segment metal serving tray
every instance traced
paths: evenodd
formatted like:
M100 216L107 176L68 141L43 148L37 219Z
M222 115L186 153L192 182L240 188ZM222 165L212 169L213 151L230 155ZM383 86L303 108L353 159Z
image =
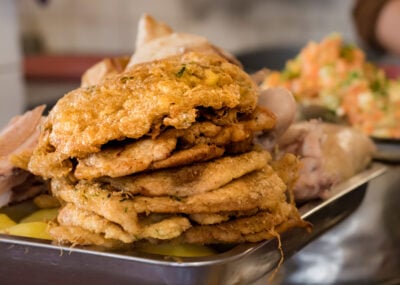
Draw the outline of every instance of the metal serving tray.
M185 258L174 259L161 256L139 253L115 253L84 249L57 246L45 241L4 235L0 235L0 284L38 284L42 285L51 284L116 284L120 285L129 284L205 284L209 285L216 284L250 284L272 271L277 265L281 257L276 240L267 241L255 244L244 244L238 245L222 253L207 257ZM303 229L295 229L283 234L281 238L285 259L288 258L325 231L341 221L356 209L362 201L369 181L383 173L387 169L383 165L374 163L370 168L335 187L332 192L332 196L328 200L310 202L300 208L302 217L313 224L313 231L309 233Z
M399 163L400 161L400 139L387 139L373 138L375 144L377 148L377 150L374 155L374 159L376 160L383 161L389 163Z

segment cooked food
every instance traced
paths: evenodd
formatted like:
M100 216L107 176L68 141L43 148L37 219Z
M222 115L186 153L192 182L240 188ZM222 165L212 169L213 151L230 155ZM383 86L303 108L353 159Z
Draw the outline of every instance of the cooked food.
M59 223L65 226L77 226L97 234L103 234L106 239L112 239L119 240L125 243L131 243L140 239L147 238L153 238L162 240L175 238L192 226L191 225L188 219L184 217L167 215L154 217L153 215L142 218L140 222L141 231L135 234L129 233L120 226L92 212L77 207L73 204L68 204L62 208L57 218Z
M79 208L90 210L120 225L129 232L134 233L138 232L138 214L143 213L181 213L185 214L204 213L214 213L230 211L244 211L256 208L272 211L280 203L285 203L286 199L286 189L285 185L282 181L273 171L271 167L265 167L264 169L251 173L233 181L215 190L190 196L185 198L173 196L150 197L144 196L131 196L125 192L113 192L107 184L80 181L75 185L69 183L64 179L52 180L52 192L63 201L75 204Z
M158 22L148 15L144 15L139 21L138 34L135 51L130 60L128 68L139 63L152 61L168 57L174 55L182 55L191 51L199 52L204 54L221 56L230 62L235 64L241 66L240 62L232 55L228 52L213 45L205 38L197 35L181 33L175 33L170 27L163 23Z
M246 116L255 109L258 90L248 75L238 67L217 56L210 56L197 53L188 53L183 55L134 66L126 72L104 80L101 85L97 85L90 88L80 88L69 93L59 100L44 122L39 146L31 159L29 168L33 173L47 177L56 169L63 175L72 169L71 157L82 158L92 153L99 152L104 144L114 141L121 141L125 139L136 139L146 136L158 136L160 130L167 128L186 129L201 118L201 110L213 118Z
M107 183L114 188L135 195L140 194L144 196L167 196L186 197L214 190L234 180L254 171L262 169L271 159L269 153L260 151L253 151L235 156L227 156L207 162L193 164L186 167L172 168L153 172L151 175L143 174L114 178L104 177L99 180L102 182Z
M230 144L235 143L242 142L248 146L244 150L251 149L251 141L247 140L252 137L254 132L270 128L273 126L274 122L272 115L266 111L258 110L255 114L257 117L251 120L242 121L237 123L232 123L228 126L224 127L207 122L196 123L184 130L171 129L164 132L158 137L154 139L150 138L144 138L122 146L113 146L106 148L99 152L91 154L84 158L77 160L77 165L75 171L75 176L80 179L91 179L103 176L118 177L136 173L148 169L157 169L189 164L195 162L208 160L222 156L225 152L225 148L229 147L227 153L236 152L231 148L229 148Z
M271 213L268 211L261 211L258 213L249 217L234 219L234 220L212 225L203 225L192 227L179 236L175 242L204 244L227 243L258 242L266 239L270 239L275 236L280 232L287 229L283 226L288 226L293 223L299 226L298 220L295 218L291 222L291 218L297 215L290 211L296 211L295 209L288 207L279 211ZM307 224L303 222L302 226L306 226Z
M7 216L6 214L2 213L0 213L0 230L4 230L5 229L13 226L16 225L15 221L14 221Z
M273 114L277 117L277 122L273 129L268 132L266 138L272 147L275 143L275 139L277 139L288 129L290 125L294 122L297 108L296 103L292 95L287 89L280 87L277 88L272 88L261 90L259 96L258 105L273 110Z
M152 164L152 163L160 160L164 160L169 157L176 146L178 138L161 136L155 139L147 138L138 140L130 144L115 148L111 147L100 152L94 153L82 159L78 159L78 163L75 170L75 176L80 179L91 179L103 176L117 177L131 174L148 169Z
M64 226L54 225L49 230L51 237L61 243L76 245L91 246L100 246L104 248L115 249L120 249L126 247L126 244L120 241L112 239L106 239L103 235L95 233L77 226Z
M326 38L319 43L311 42L301 50L297 57L287 62L285 69L281 72L274 71L269 73L262 84L263 88L282 86L292 91L297 101L303 105L315 105L324 107L334 116L338 117L367 134L375 137L388 138L400 138L400 93L400 81L391 80L386 77L383 70L366 61L364 53L355 46L344 44L342 38L336 34Z
M52 240L52 238L49 234L47 230L48 225L47 222L37 221L39 222L20 223L0 231L0 233L13 235L18 236L36 238L41 239Z
M34 109L20 116L15 117L4 127L0 133L0 208L12 202L16 202L31 198L39 193L44 192L47 188L42 179L33 175L27 170L30 157L38 140L39 134L39 126L45 106L39 106Z
M301 166L299 173L299 177L295 183L294 190L295 198L299 201L306 201L317 198L325 198L329 197L332 186L347 179L366 168L371 161L376 146L368 136L354 128L312 120L313 121L295 123L276 141L278 151L275 155L279 158L282 154L291 153L300 157ZM267 141L266 145L270 145Z
M58 199L61 207L56 220L51 223L49 232L56 242L77 245L95 245L110 248L120 248L146 242L157 243L175 241L206 244L210 243L256 241L277 237L281 231L294 227L310 226L301 219L293 201L291 192L298 169L298 160L289 154L282 161L272 161L270 153L255 144L254 138L261 134L277 138L289 125L294 115L294 108L275 105L276 114L266 106L258 106L259 90L253 80L229 54L215 47L202 37L175 33L167 26L146 15L141 21L136 51L127 66L125 59L106 60L92 67L84 76L81 87L70 92L60 99L43 122L38 144L29 159L28 170L50 181L52 195ZM285 102L294 102L289 92L272 89L262 95L267 103L283 97ZM38 202L48 205L46 198L37 198Z

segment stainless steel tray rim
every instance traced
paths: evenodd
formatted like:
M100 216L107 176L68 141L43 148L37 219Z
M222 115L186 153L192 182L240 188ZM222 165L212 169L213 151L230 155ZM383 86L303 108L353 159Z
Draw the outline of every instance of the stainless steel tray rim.
M92 255L108 257L115 259L120 259L135 262L140 262L148 264L178 267L197 267L211 265L228 263L241 258L250 253L254 248L253 244L240 244L229 250L227 252L219 253L210 256L198 257L172 257L166 258L160 255L154 254L140 253L140 256L126 254L122 254L117 252L112 252L95 250L75 247L71 247L60 245L56 245L49 241L44 241L39 239L11 236L4 234L0 234L0 242L11 244L9 248L10 250L16 245L28 247L33 247L51 249L51 250L58 249L60 252L60 256L65 254L70 255L74 253L74 252Z
M308 210L300 216L305 219L320 209L334 201L339 199L350 192L354 189L372 180L386 172L388 168L384 165L379 163L373 163L369 168L362 172L358 174L335 186L333 190L332 197L318 203L318 205L314 205L312 209Z

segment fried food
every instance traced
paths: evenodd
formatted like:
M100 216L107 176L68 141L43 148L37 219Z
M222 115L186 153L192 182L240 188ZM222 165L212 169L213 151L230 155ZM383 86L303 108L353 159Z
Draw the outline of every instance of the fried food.
M100 246L104 248L115 249L119 249L127 247L123 242L117 240L109 239L105 238L103 235L94 233L77 226L59 226L55 225L55 226L50 227L49 232L53 239L60 244L84 245L89 246L94 246L92 245Z
M111 239L120 240L126 243L130 243L137 240L134 235L130 234L126 232L118 225L109 221L94 213L83 209L78 209L74 204L68 204L60 210L57 220L60 225L68 226L81 227L91 232L98 234L103 234L105 239Z
M223 157L209 162L197 163L181 168L168 168L164 170L156 171L150 175L146 173L118 178L112 178L104 177L99 181L109 183L111 187L118 189L124 192L128 192L135 195L138 194L145 196L170 196L185 197L210 191L218 188L246 174L262 168L269 162L271 158L268 152L262 151L253 151L239 155ZM220 175L213 175L216 173Z
M255 144L254 138L261 134L275 136L290 123L292 108L284 108L278 104L278 112L257 105L259 90L251 78L231 55L209 43L206 39L199 36L175 33L166 25L146 16L141 19L136 51L125 68L126 60L109 59L97 64L83 76L82 87L72 91L59 100L41 126L39 142L29 162L29 171L50 180L51 192L63 207L49 230L56 242L84 245L97 245L109 248L119 248L143 242L178 241L197 243L241 242L275 237L277 230L303 225L292 200L291 189L298 167L298 160L293 158L272 163L271 155ZM275 99L283 97L272 90L263 95ZM291 95L285 92L286 103Z
M102 234L107 239L119 240L125 243L131 243L140 239L147 238L151 238L163 240L166 239L171 239L176 237L192 226L186 217L173 216L149 217L142 218L140 221L140 226L142 229L139 234L131 234L125 231L118 225L90 211L78 208L72 204L68 204L62 208L57 218L59 224L66 226L77 226L97 234Z
M232 123L224 127L208 121L196 123L186 129L169 129L163 132L155 139L145 137L138 140L123 142L117 142L104 146L100 152L93 153L83 158L78 158L74 174L79 179L94 179L102 176L119 177L132 174L149 169L157 169L188 165L195 162L205 161L222 156L225 152L230 153L242 153L249 150L253 144L253 133L271 129L275 123L274 115L265 109L257 108L252 116L236 123ZM39 160L35 157L31 160L41 167L41 171L51 176L44 168L49 169L53 177L62 177L72 170L72 164L70 160L65 160L56 166L44 165L43 161ZM53 152L46 155L51 159L55 157ZM224 123L222 118L217 122Z
M189 53L181 56L138 65L123 73L106 79L99 85L88 88L80 88L71 92L58 101L42 126L42 131L38 146L30 160L29 169L34 173L45 177L64 176L72 170L71 157L80 158L99 152L106 143L128 139L138 139L144 136L159 136L160 130L170 127L177 129L186 129L201 119L200 114L207 113L207 117L219 118L226 113L234 117L250 115L255 109L257 97L257 89L251 79L243 70L219 57L193 53ZM272 114L268 121L269 125L276 123ZM218 119L223 126L225 121Z
M249 241L255 242L265 239L265 238L258 239L259 236L264 236L269 232L270 236L276 227L282 224L289 219L293 220L291 227L296 226L301 226L306 227L307 225L298 215L297 211L293 205L289 205L287 204L280 208L279 211L272 212L266 211L261 211L258 213L249 217L240 218L214 225L206 225L194 226L183 233L175 242L204 244L227 243L237 243Z
M166 159L176 147L177 139L173 137L168 138L160 137L156 139L142 139L121 147L111 147L100 152L92 154L83 159L78 159L78 164L75 171L75 176L79 179L90 179L103 176L117 177L131 174L148 169L153 162Z
M230 219L230 215L228 214L224 214L216 213L218 214L212 213L200 213L198 214L192 214L189 216L191 220L199 224L203 225L207 225L218 224L222 222L228 221Z
M142 226L143 228L142 232L140 237L148 239L149 238L153 238L161 240L168 240L174 238L178 236L191 227L189 220L185 217L177 216L167 217L157 222L153 222L146 226ZM156 216L151 214L150 218L151 220L151 216ZM143 221L140 222L143 223Z
M285 202L286 198L285 193L286 187L280 179L273 171L270 167L266 166L264 169L250 173L223 186L215 190L183 198L177 197L151 197L139 196L134 198L134 207L138 213L145 212L171 213L178 212L189 214L198 213L216 213L224 211L244 211L256 208L272 210L281 202Z
M267 210L273 210L279 205L277 204L286 202L286 187L277 174L275 174L271 167L267 166L261 170L253 172L231 182L216 190L191 196L184 198L169 196L155 197L135 196L131 198L128 194L119 192L113 192L112 194L107 190L108 186L100 183L84 181L80 181L75 185L68 184L65 180L52 180L52 189L54 194L62 200L74 204L80 208L87 209L105 217L110 220L123 226L123 228L129 232L136 233L138 225L137 213L183 213L187 214L200 213L217 213L223 211L244 211L256 208Z
M225 149L214 145L203 144L199 144L189 149L182 150L175 153L170 157L164 160L154 162L151 167L151 169L161 169L169 167L174 167L188 165L194 162L201 162L211 160L211 159L221 157L224 153Z
M177 56L162 60L136 65L127 71L105 80L99 85L88 88L79 88L69 93L59 100L49 115L44 125L44 130L50 131L50 144L60 153L78 157L91 153L99 151L102 145L113 140L121 140L125 138L138 138L150 133L153 125L161 121L164 126L172 126L178 129L186 128L196 121L197 108L201 107L217 109L231 108L240 113L249 113L253 111L256 105L257 95L256 87L249 76L238 67L216 56L208 56L198 53L188 53L181 56Z
M320 110L316 115L306 111L303 115L310 120L310 116L314 118L324 117L329 121L337 121L348 124L368 135L379 138L400 139L400 115L398 111L400 107L400 98L399 94L400 86L399 81L390 79L386 76L384 70L367 60L365 53L356 46L347 44L343 38L336 33L326 37L319 42L310 42L292 59L288 60L283 70L270 72L265 78L261 88L266 88L282 86L290 90L294 95L297 101L305 110L314 108Z
M203 213L193 214L189 215L190 220L195 222L198 224L203 225L207 225L218 224L227 221L232 218L242 217L249 216L256 214L258 211L258 209L251 209L253 210L243 211L226 212L216 213Z
M220 188L205 193L195 194L183 198L172 196L150 197L139 195L133 196L103 183L81 180L75 185L66 180L52 179L52 191L58 198L67 203L58 217L59 224L63 226L72 226L97 234L99 241L112 240L119 240L125 243L131 243L141 239L154 239L158 240L175 238L184 242L203 243L228 242L242 242L259 237L264 237L277 227L290 219L294 221L290 227L297 226L304 226L294 205L286 202L286 186L270 166L265 166L262 170L253 171L225 184ZM187 218L175 216L177 214L190 214L190 219L200 225L193 226ZM159 213L161 218L150 218ZM247 154L247 158L252 155Z

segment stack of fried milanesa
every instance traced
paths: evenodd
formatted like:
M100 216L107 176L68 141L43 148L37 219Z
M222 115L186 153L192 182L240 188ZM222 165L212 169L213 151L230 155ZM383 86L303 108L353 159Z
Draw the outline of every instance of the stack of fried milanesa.
M271 238L292 226L305 226L289 197L287 184L292 182L298 166L296 158L289 155L280 162L271 162L270 155L253 144L253 137L260 132L266 132L274 127L276 119L272 112L257 106L258 89L249 76L238 66L218 55L198 52L189 52L162 59L133 65L123 72L106 77L97 84L76 89L59 100L42 125L40 140L29 163L29 170L51 181L51 191L63 205L56 222L49 231L57 242L84 245L97 245L114 248L134 243L140 240L206 244L221 243L254 242Z

